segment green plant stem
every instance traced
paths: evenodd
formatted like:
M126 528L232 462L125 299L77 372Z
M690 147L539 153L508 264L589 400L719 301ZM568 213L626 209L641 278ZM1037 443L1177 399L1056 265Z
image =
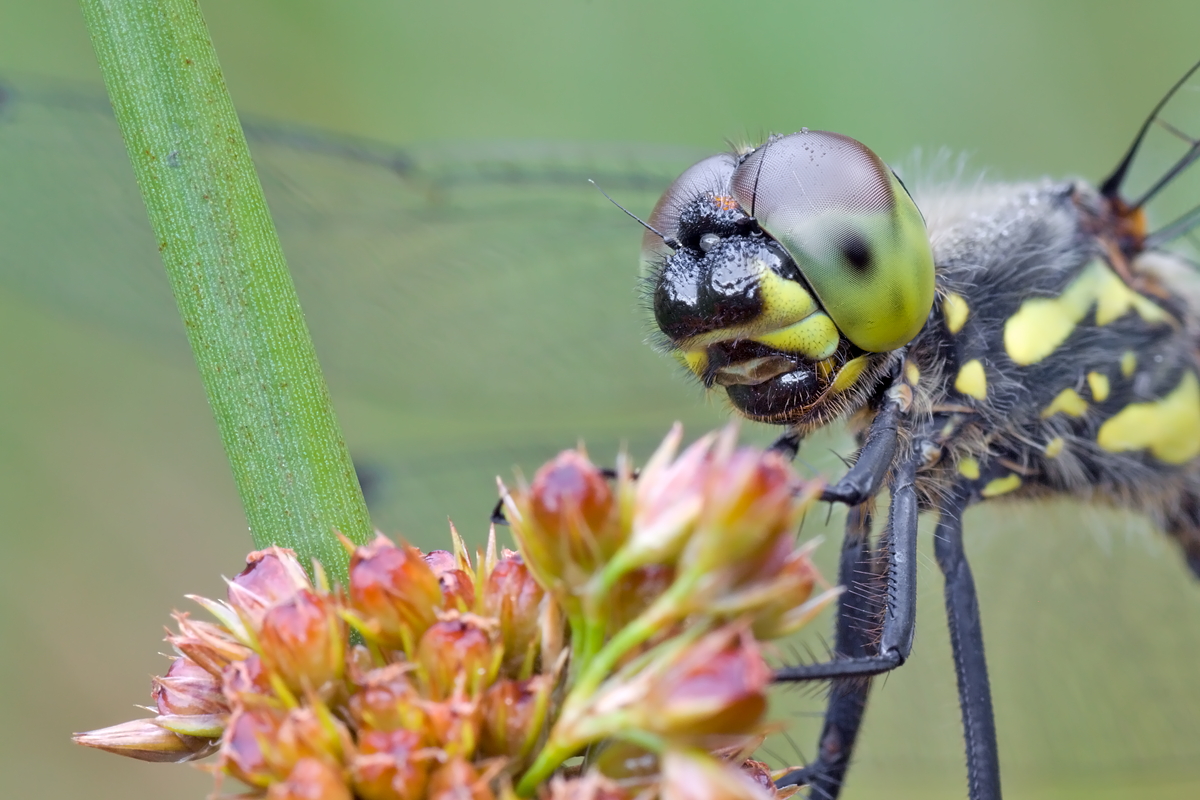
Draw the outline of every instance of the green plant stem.
M345 581L348 555L334 536L335 529L362 544L371 533L367 511L328 394L271 219L197 2L193 0L80 0L86 22L235 479L256 547L276 544L294 548L303 558L317 557L335 580Z
M665 626L686 615L684 604L694 591L700 575L694 573L683 575L645 611L620 631L599 650L579 672L559 714L559 724L565 719L571 719L578 712L578 705L588 703L604 681L612 674L620 660L630 651L646 641ZM519 796L528 797L568 758L591 741L586 738L569 737L567 742L555 734L562 729L557 725L551 732L545 745L521 779L516 790Z

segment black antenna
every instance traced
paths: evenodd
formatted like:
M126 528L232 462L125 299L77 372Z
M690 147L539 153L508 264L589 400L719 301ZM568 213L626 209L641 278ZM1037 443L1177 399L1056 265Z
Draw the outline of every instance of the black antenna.
M1116 198L1141 145L1152 124L1156 121L1158 115L1175 94L1191 77L1200 67L1200 61L1197 61L1171 88L1157 104L1143 123L1129 149L1111 175L1103 181L1099 188L1102 195L1109 198ZM1197 147L1193 147L1169 172L1168 176L1142 197L1134 207L1139 207L1146 202L1170 179L1195 160Z
M594 180L589 178L588 181L607 199L614 205L628 216L637 222L647 230L660 238L663 242L663 244L672 250L676 250L680 247L678 241L672 237L668 237L617 202L602 189Z

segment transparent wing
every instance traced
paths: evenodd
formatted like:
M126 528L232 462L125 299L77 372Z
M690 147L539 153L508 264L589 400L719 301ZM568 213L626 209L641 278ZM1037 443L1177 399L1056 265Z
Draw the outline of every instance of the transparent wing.
M667 148L505 143L398 148L280 125L249 124L246 131L318 350L338 404L367 402L378 409L371 424L348 434L359 462L383 464L393 480L430 471L429 452L388 441L418 430L423 441L437 441L443 453L503 441L488 468L506 473L532 449L540 455L606 425L612 438L663 428L663 410L696 396L643 341L648 327L636 286L640 229L586 182L590 177L636 212L645 213L673 177L699 155ZM6 84L0 106L0 287L190 356L117 127L103 94L51 83Z
M492 368L511 359L514 346L548 379L542 364L569 361L591 363L598 378L586 384L558 386L559 399L592 396L606 383L598 377L607 367L628 367L611 337L638 338L640 330L618 335L611 306L590 301L599 294L617 294L619 311L634 310L633 282L640 231L585 181L592 177L635 209L647 207L693 154L675 151L529 144L456 146L404 149L259 124L247 128L272 211L321 353L340 380L394 399L436 371L446 391L489 391L508 391L531 376ZM184 340L117 130L101 96L10 87L0 113L0 231L7 251L0 281L25 293L66 306L151 340Z
M1157 247L1182 240L1185 246L1190 245L1196 254L1194 232L1200 224L1200 170L1194 167L1200 157L1200 61L1177 81L1145 120L1128 152L1109 178L1102 184L1101 191L1107 196L1121 199L1131 209L1147 208L1151 216L1147 247Z

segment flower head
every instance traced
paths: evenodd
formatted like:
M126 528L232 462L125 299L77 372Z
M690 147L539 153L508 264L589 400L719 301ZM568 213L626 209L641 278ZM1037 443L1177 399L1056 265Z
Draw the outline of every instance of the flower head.
M732 429L703 438L679 454L682 432L676 427L639 475L623 454L610 478L578 450L563 452L505 499L519 551L499 549L493 534L474 558L455 531L452 551L422 551L381 537L352 551L345 585L330 587L318 564L310 582L294 552L276 547L249 554L245 569L229 581L227 601L194 598L216 621L199 621L177 612L177 631L167 638L179 655L153 684L154 717L77 735L79 743L144 760L175 762L219 752L216 769L245 783L252 797L288 800L515 800L536 795L542 800L756 800L779 796L764 765L743 759L765 735L769 677L760 642L796 629L833 595L812 596L820 582L804 548L793 541L795 523L818 489L797 479L777 455L736 446ZM564 762L585 750L593 754L586 768L567 768Z

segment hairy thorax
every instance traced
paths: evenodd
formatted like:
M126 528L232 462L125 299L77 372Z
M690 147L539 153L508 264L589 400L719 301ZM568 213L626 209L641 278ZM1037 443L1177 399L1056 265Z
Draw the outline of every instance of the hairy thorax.
M926 466L918 478L926 499L953 480L971 479L983 497L1022 497L1057 492L1144 509L1169 530L1196 514L1197 458L1200 454L1200 386L1194 291L1179 260L1163 253L1134 254L1092 187L1079 182L1044 183L929 192L918 198L926 212L937 272L937 297L927 325L908 347L900 373L912 404L917 439L927 450Z

